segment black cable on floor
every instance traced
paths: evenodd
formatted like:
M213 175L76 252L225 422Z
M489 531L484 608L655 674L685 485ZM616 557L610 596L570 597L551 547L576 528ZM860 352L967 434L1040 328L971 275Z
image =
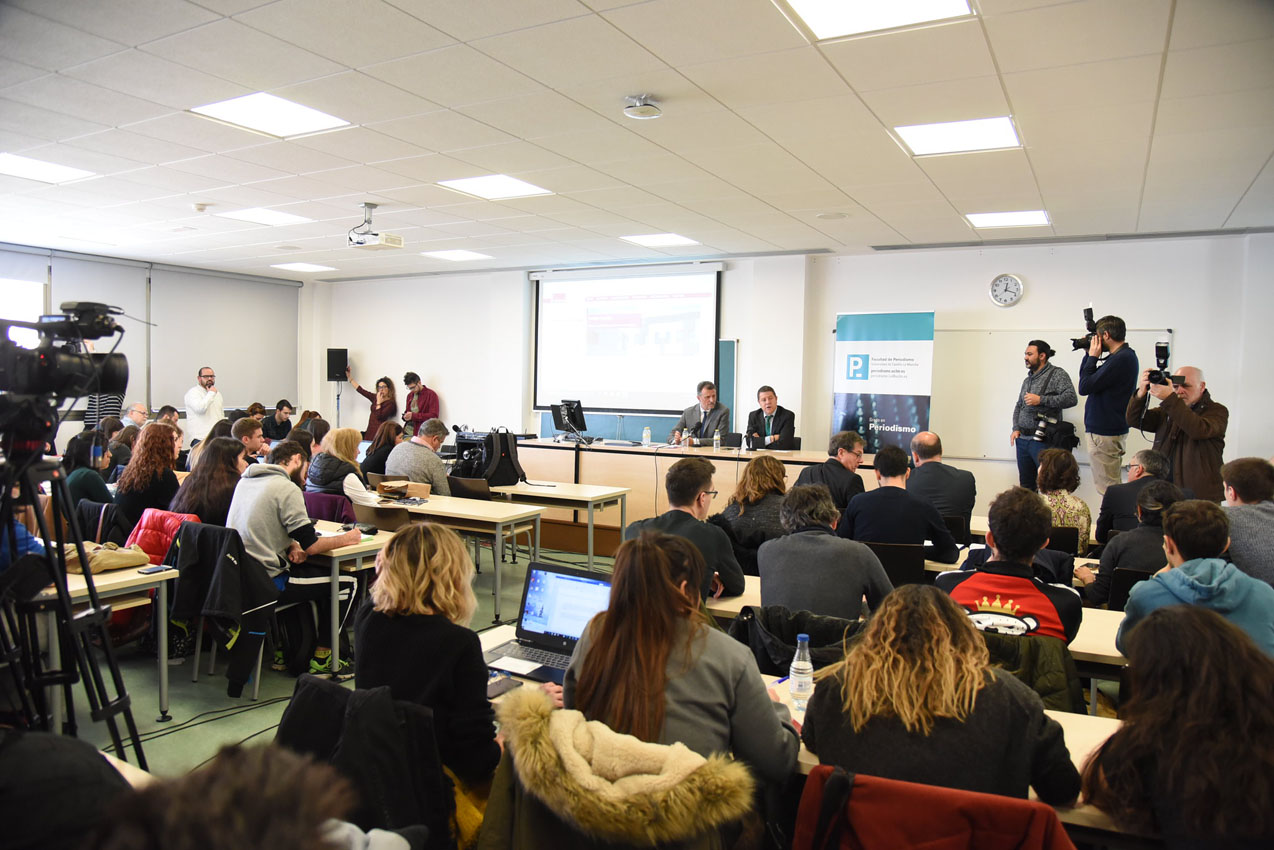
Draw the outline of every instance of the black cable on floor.
M278 728L279 724L277 723L273 725L247 736L233 744L223 745L222 750L227 746L239 746L260 735ZM190 772L197 770L215 758L220 751L219 751L192 768Z

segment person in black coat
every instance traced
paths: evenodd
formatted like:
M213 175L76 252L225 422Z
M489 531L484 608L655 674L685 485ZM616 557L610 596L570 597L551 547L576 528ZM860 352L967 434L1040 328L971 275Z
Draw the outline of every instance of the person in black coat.
M351 474L355 475L363 486L367 486L362 471L355 460L361 435L355 428L340 428L328 433L321 445L323 450L312 459L308 470L305 491L315 493L344 494L343 484L346 477Z
M1169 506L1185 498L1182 490L1170 482L1151 478L1138 495L1137 515L1140 523L1135 529L1122 531L1111 539L1102 551L1097 573L1086 566L1075 567L1074 573L1084 584L1082 595L1087 603L1098 606L1110 600L1112 580L1116 569L1132 569L1152 574L1167 566L1167 557L1163 549L1162 514ZM1107 492L1108 497L1116 488L1112 487Z
M1129 465L1128 482L1109 486L1102 499L1096 524L1095 537L1099 543L1106 543L1111 530L1129 531L1138 527L1137 507L1138 497L1143 488L1157 480L1170 480L1167 457L1152 449L1145 449L1134 454Z
M795 486L814 485L823 485L827 487L838 510L843 513L853 497L865 491L865 486L857 471L864 455L865 441L854 431L843 431L835 434L830 440L828 451L829 459L820 465L805 467L798 476Z
M952 516L962 518L967 536L976 499L976 485L973 473L942 463L942 444L937 434L928 431L919 433L911 440L910 449L915 467L907 481L906 489L910 493L932 504L942 517Z
M361 465L364 479L370 474L384 475L387 458L395 446L402 442L404 435L403 427L395 421L382 423L366 453Z
M778 405L776 393L771 386L764 385L757 391L757 398L760 408L750 412L745 433L749 447L755 449L792 450L796 448L794 433L795 417L793 412Z
M837 528L837 534L844 538L874 543L919 544L928 541L932 544L925 547L925 558L946 563L955 563L958 558L958 546L936 509L930 504L907 492L906 483L909 473L906 454L898 446L886 445L876 454L874 464L879 487L852 499Z

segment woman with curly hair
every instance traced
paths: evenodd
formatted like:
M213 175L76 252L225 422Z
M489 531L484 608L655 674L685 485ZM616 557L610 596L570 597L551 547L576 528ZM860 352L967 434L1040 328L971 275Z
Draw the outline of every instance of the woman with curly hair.
M180 486L168 509L174 512L194 514L205 524L225 526L230 505L239 478L248 465L245 446L237 439L222 436L203 441L198 448L203 449L199 464Z
M387 376L377 379L374 393L356 382L350 375L350 369L346 367L346 376L352 387L372 404L367 427L361 438L365 440L373 440L383 424L395 416L397 410L396 393L393 380Z
M1061 449L1047 449L1040 453L1037 483L1040 495L1053 513L1053 527L1073 527L1078 529L1078 555L1085 555L1089 547L1091 528L1091 512L1086 503L1074 494L1080 483L1078 464L1071 452Z
M1061 726L1045 714L1041 697L1010 674L989 665L986 645L962 608L933 586L905 585L892 592L846 652L845 659L816 673L817 687L809 703L803 729L804 745L824 763L879 777L1023 798L1033 786L1040 800L1055 805L1072 803L1079 790L1079 776L1066 747Z
M1084 800L1107 812L1128 830L1157 833L1173 848L1266 848L1274 846L1274 662L1241 630L1215 612L1194 604L1159 608L1133 628L1126 641L1130 697L1121 708L1121 728L1094 752L1083 769Z
M376 559L376 580L355 619L355 684L358 689L388 686L394 698L427 706L433 710L436 735L442 762L465 782L477 784L490 778L500 758L491 708L486 696L487 670L478 636L468 627L477 603L471 584L475 568L456 532L434 523L413 523L398 530Z
M173 471L174 465L182 445L182 431L164 423L156 422L148 425L142 430L136 442L131 459L118 481L115 503L130 527L135 526L146 508L157 508L166 510L179 489L179 483Z
M785 532L780 520L780 509L786 489L786 469L778 459L770 455L761 455L748 462L722 515L739 545L755 548L765 541L782 536Z

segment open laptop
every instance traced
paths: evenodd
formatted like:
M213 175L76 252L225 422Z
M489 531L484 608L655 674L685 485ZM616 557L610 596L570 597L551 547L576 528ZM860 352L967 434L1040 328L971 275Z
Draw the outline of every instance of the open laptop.
M570 567L531 562L527 570L515 638L483 654L487 665L534 681L562 683L572 652L583 630L594 615L608 608L611 575Z

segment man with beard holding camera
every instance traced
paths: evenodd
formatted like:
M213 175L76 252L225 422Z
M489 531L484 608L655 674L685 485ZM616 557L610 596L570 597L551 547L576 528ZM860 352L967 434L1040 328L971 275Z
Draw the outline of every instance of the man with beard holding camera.
M1040 417L1061 421L1063 409L1074 407L1078 401L1070 376L1061 368L1050 362L1056 352L1044 340L1030 340L1025 350L1024 360L1028 373L1022 384L1013 412L1013 430L1009 439L1015 448L1021 486L1035 491L1040 452L1049 445L1034 438L1040 423Z
M1197 498L1220 502L1224 497L1221 469L1229 413L1226 407L1212 400L1200 369L1186 366L1176 369L1170 382L1166 377L1163 383L1150 383L1150 369L1141 372L1137 389L1127 403L1126 420L1128 425L1155 432L1153 448L1166 456L1171 464L1171 480L1180 487L1192 489ZM1148 409L1150 395L1161 401L1156 409Z
M1080 366L1078 392L1087 396L1084 422L1094 483L1099 495L1104 495L1108 487L1120 483L1120 469L1129 427L1120 413L1130 392L1136 385L1139 364L1135 351L1125 342L1126 326L1123 319L1108 314L1099 319L1090 335L1089 346ZM1103 351L1108 355L1099 363L1099 358Z

